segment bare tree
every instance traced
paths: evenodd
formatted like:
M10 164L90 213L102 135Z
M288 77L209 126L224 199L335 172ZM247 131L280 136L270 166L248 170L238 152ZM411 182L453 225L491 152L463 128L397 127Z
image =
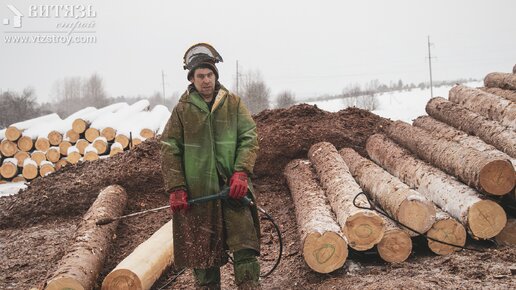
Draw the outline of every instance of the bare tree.
M287 108L295 104L296 102L295 97L293 92L286 90L288 91L284 91L278 94L277 99L277 108Z
M103 84L103 80L98 74L94 73L83 85L83 105L88 106L101 107L106 106L109 102L106 95Z
M242 86L239 91L241 95L243 100L247 105L252 114L255 114L269 108L270 90L265 83L259 71L255 70L256 71L249 71L245 74L242 75L243 79Z
M21 94L14 92L9 91L5 92L0 95L0 128L6 127L14 123L37 117L40 115L39 105L37 104L33 88L25 88Z

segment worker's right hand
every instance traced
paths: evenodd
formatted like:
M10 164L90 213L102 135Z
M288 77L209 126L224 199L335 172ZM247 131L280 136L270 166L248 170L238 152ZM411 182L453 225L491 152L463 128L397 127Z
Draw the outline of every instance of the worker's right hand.
M188 207L187 196L187 192L183 189L178 189L171 192L170 195L169 202L170 200L170 206L173 213L177 212L182 209L187 209Z

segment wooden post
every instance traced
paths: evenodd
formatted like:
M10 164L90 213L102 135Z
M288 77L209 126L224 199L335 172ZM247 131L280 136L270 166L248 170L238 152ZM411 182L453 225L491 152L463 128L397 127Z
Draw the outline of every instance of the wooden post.
M456 104L439 97L430 100L427 104L426 111L429 115L438 120L453 126L471 135L477 136L487 143L492 145L503 152L516 159L516 132L507 127L501 125L497 122L489 120Z
M159 278L162 273L173 261L173 247L172 220L164 225L147 240L138 246L132 253L116 266L116 268L107 275L102 283L102 290L134 289L147 290L151 288L155 281Z
M111 217L117 217L122 215L127 202L127 195L125 191L122 187L116 185L107 187L100 192L97 198L88 211L83 217L77 229L71 246L68 250L66 255L60 261L57 269L47 283L45 290L60 290L67 289L74 290L93 289L95 285L95 281L101 270L109 250L112 238L116 231L118 221L115 221L110 224L101 226L96 225L96 221L102 218Z
M326 142L322 142L314 145L310 148L308 155L310 160L314 166L320 179L321 185L326 192L332 208L336 214L337 220L342 230L348 241L348 245L353 249L361 251L370 249L382 239L384 232L384 224L383 220L376 212L357 208L353 203L354 198L363 191L353 178L346 164L333 145ZM365 196L361 195L356 200L357 205L367 207L369 205Z
M507 219L503 208L495 202L488 200L483 200L483 196L474 190L438 169L418 159L408 151L404 149L385 136L380 134L370 136L366 144L366 149L371 159L397 177L432 201L442 209L461 222L475 239L488 239L497 235L504 227Z
M417 155L428 162L457 177L465 183L483 192L494 195L504 195L512 191L516 183L515 172L514 168L508 160L504 159L494 158L473 149L448 140L435 138L426 131L401 121L395 121L386 130L389 137L398 143L409 149Z
M430 229L435 221L436 210L434 204L419 193L413 190L408 186L371 161L360 156L357 152L350 148L344 148L339 151L341 156L348 166L350 172L358 183L372 198L375 203L381 206L384 211L391 217L402 224L416 231L417 233L402 227L409 235L414 236L424 233Z
M323 190L317 183L315 174L312 172L310 162L305 160L298 159L290 162L286 167L284 173L294 202L299 235L301 239L302 250L305 261L310 268L319 273L329 273L342 267L346 260L348 255L347 243L343 237L339 226L335 220L327 199Z

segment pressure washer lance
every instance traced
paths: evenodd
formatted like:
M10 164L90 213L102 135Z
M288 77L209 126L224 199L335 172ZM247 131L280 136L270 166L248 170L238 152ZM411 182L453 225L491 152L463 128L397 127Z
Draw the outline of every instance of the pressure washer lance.
M283 250L283 244L281 232L278 226L270 214L267 213L263 208L259 206L248 197L245 196L239 200L243 205L247 205L254 206L272 223L278 236L279 246L279 254L277 259L273 267L266 273L259 276L263 277L267 277L276 269L280 262ZM218 200L225 200L229 198L229 194L230 188L225 186L222 191L216 194L201 197L189 200L188 205L202 204L209 201ZM171 207L168 205L160 207L142 211L118 217L111 218L109 217L100 219L96 221L96 225L105 225L110 223L114 221L141 215L153 212L157 212Z

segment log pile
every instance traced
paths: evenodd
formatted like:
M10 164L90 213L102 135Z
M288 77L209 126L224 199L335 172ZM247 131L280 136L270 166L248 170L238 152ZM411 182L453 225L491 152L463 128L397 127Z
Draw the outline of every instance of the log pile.
M77 112L62 120L56 113L13 124L7 128L0 131L0 181L5 182L30 181L40 176L45 176L69 164L76 164L82 161L92 161L108 157L132 148L147 138L151 138L161 133L170 115L168 109L161 105L155 106L153 110L149 112L149 103L146 99L131 105L124 103L118 103L99 109L88 107ZM16 166L13 166L13 157L16 161ZM35 161L25 163L26 160Z

